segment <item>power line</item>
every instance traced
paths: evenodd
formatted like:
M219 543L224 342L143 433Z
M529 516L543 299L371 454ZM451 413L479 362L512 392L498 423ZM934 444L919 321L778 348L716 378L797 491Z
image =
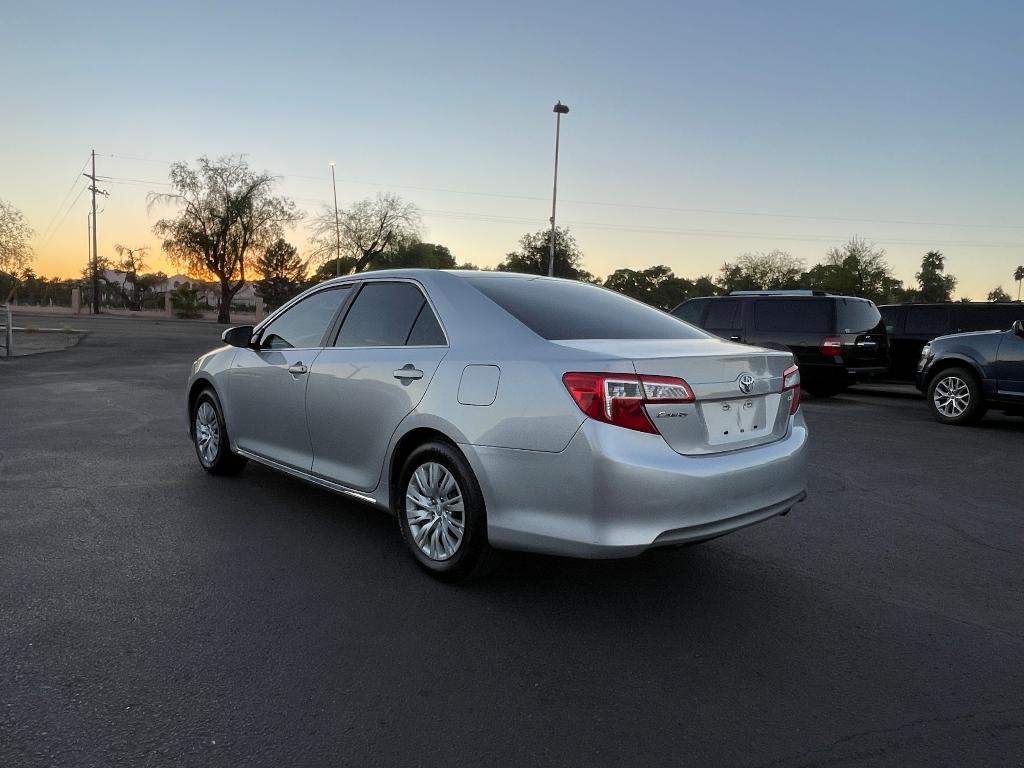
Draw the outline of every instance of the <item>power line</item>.
M764 211L671 206L574 199L563 199L564 203L605 207L668 212L792 219L801 220L917 226L948 227L955 228L1024 230L1024 224L971 223L861 217L827 216ZM527 195L470 190L339 178L339 182L349 184L502 199L510 199L537 202L546 202L547 198ZM327 182L328 177L297 174L277 174L281 179L300 179ZM120 155L108 155L112 158L170 164L161 160ZM147 182L165 184L161 182Z
M72 182L44 231L43 238L44 245L48 241L51 231L54 222L57 218L74 189L76 182L78 184L82 173L88 165L90 159L87 158L81 169L76 173Z

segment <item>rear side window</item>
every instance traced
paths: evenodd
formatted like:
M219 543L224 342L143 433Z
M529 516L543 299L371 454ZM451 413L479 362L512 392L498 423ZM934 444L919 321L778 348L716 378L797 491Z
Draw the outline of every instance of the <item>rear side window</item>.
M383 347L406 346L416 330L419 345L430 343L444 343L440 327L421 291L411 283L391 282L371 282L364 285L355 299L344 320L336 341L335 347ZM428 342L421 339L432 339L436 341Z
M708 301L701 299L694 299L685 302L674 310L672 314L682 320L694 325L699 325L700 315Z
M933 337L948 333L948 308L941 306L908 306L906 309L905 334L922 335Z
M833 325L832 304L826 299L772 299L755 301L754 326L758 331L777 332L811 332L825 334L831 333Z
M877 307L871 301L852 299L837 299L839 333L864 333L875 329L881 320L881 315Z
M550 340L575 339L673 339L704 338L703 334L666 313L612 291L584 283L536 278L469 277L465 279L474 287L541 337Z
M704 326L710 329L735 329L741 327L741 315L742 305L739 299L722 299L720 300L711 300Z

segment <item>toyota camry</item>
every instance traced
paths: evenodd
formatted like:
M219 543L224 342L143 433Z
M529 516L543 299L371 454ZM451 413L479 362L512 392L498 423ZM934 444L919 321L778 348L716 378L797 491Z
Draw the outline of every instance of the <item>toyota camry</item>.
M393 270L344 277L316 285L257 324L226 330L223 345L194 361L186 390L190 432L201 467L214 474L237 474L250 460L393 513L413 557L426 570L443 580L459 580L487 571L496 550L509 549L583 557L618 557L710 539L786 513L804 497L807 430L800 408L800 375L790 353L726 342L652 307L601 287L560 279L496 272Z

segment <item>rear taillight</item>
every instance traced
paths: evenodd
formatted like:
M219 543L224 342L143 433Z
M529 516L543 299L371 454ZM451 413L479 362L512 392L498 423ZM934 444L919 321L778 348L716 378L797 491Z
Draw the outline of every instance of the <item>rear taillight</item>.
M646 404L690 403L695 399L692 389L684 380L674 377L645 375L641 376L624 374L571 372L563 375L563 383L578 406L587 416L603 422L647 433L657 433L645 410Z
M790 414L792 415L796 413L800 405L801 395L801 381L799 368L795 365L788 368L784 371L782 390L784 396L787 391L792 391L792 398L790 402Z
M820 353L827 356L837 356L841 355L842 349L842 342L840 337L836 336L827 336L822 341L819 348Z

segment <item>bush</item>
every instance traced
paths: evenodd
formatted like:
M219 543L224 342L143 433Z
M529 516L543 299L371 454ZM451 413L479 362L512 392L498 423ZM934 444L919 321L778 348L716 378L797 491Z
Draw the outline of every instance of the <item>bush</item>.
M199 307L199 295L198 291L183 285L171 292L172 305L176 316L180 318L197 318L202 316Z

